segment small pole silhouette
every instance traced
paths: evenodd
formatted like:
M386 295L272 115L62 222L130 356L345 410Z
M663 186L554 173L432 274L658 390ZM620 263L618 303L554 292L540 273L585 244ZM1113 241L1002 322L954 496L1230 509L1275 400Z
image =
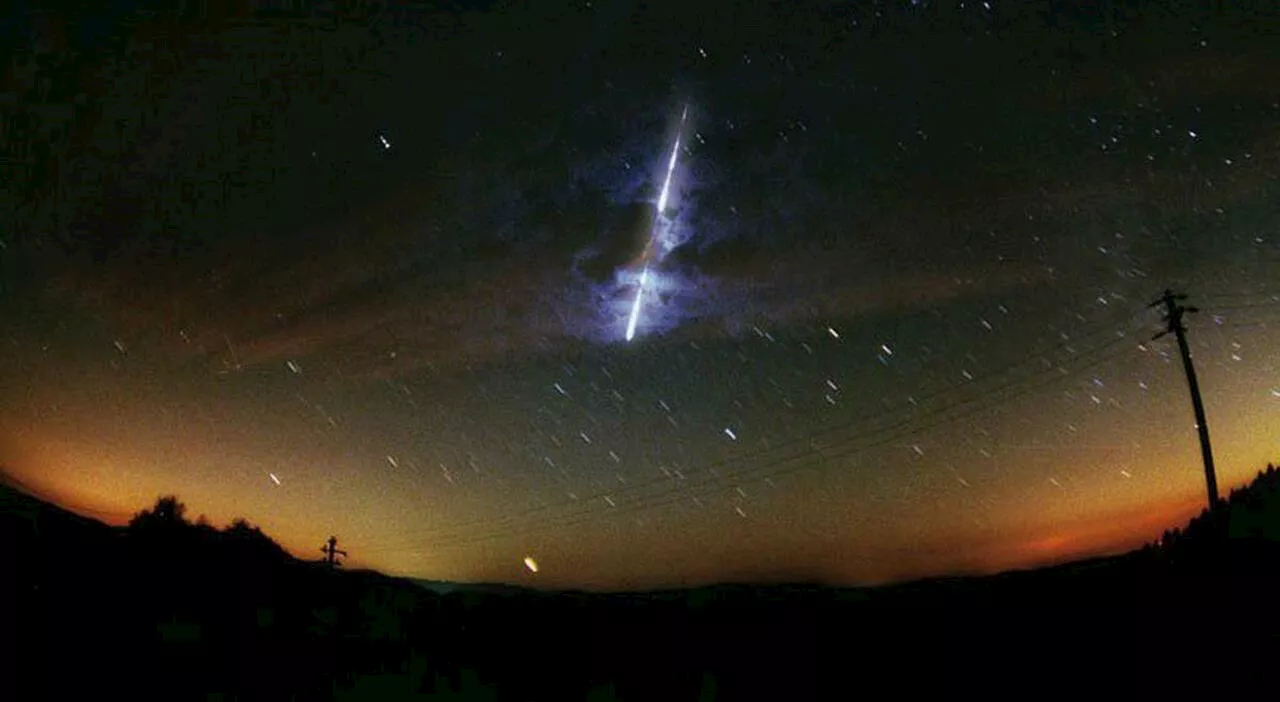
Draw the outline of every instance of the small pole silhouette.
M1184 294L1176 294L1167 288L1162 297L1151 303L1148 307L1166 306L1166 313L1164 319L1167 324L1166 329L1152 337L1153 341L1171 333L1176 336L1189 386L1201 448L1206 478L1209 506L1211 510L1219 505L1219 498L1214 463L1205 413L1195 372L1186 338L1186 329L1183 323L1183 314L1198 312L1198 308L1182 306L1178 303L1188 297Z
M340 564L337 559L337 554L345 557L348 555L346 551L336 549L337 538L331 535L325 545L320 550L327 555L325 561L330 568L336 567Z

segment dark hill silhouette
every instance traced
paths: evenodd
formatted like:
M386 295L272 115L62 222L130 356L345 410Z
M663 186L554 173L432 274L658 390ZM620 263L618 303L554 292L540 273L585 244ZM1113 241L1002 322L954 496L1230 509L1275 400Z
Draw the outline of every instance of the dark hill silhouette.
M409 699L626 700L829 699L908 688L1036 696L1079 684L1107 697L1134 691L1188 693L1187 685L1212 670L1249 670L1249 659L1280 653L1280 615L1273 604L1280 578L1280 474L1270 465L1250 485L1232 493L1220 506L1136 552L989 577L938 578L877 588L834 588L802 584L766 586L727 584L684 590L603 594L537 591L506 585L474 585L413 581L296 559L243 519L223 529L189 520L178 498L163 498L122 528L110 527L36 499L11 482L0 482L0 546L4 547L1 699Z
M1280 470L1269 464L1249 485L1231 492L1216 510L1205 510L1183 529L1167 530L1157 543L1149 545L1146 555L1173 568L1194 571L1224 568L1248 573L1275 576L1280 565Z

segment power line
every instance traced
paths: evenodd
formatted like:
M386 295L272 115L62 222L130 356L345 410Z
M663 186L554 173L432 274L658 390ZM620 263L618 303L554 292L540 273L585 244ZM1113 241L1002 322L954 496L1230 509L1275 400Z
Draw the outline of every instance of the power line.
M1229 328L1238 329L1243 329L1266 328L1270 324L1275 324L1280 323L1280 318L1277 319L1253 321L1237 322L1227 325Z
M1210 312L1225 311L1261 309L1277 309L1280 305L1276 302L1258 302L1256 303L1242 303L1226 305L1207 305L1205 310Z
M540 519L519 523L522 518L560 506L576 506L581 509L567 516L595 517L591 503L638 490L651 488L657 485L666 485L666 489L653 494L639 497L625 509L617 508L604 514L643 509L685 499L687 494L678 495L675 500L661 498L677 489L687 492L723 488L725 480L755 480L759 474L770 478L795 472L808 467L812 462L789 468L784 467L773 472L768 469L818 454L820 459L831 458L820 454L887 431L901 430L866 446L854 447L834 457L842 457L850 452L863 451L880 446L929 428L960 419L1009 401L1026 393L1093 367L1117 355L1108 356L1070 372L1056 366L1043 370L1037 375L1012 380L982 394L934 409L922 416L917 416L840 439L828 447L813 446L814 436L808 437L810 444L806 450L759 465L721 476L710 467L699 478L692 481L671 483L669 479L635 484L627 488L609 492L588 499L585 504L581 501L557 505L545 505L529 510L519 515L480 525L492 530L500 529L505 531L493 534L490 538L503 536L507 527L525 529L539 526ZM911 427L915 423L983 400L1010 389L1013 393L997 402L977 406L972 410L956 416L942 418L922 427ZM1065 362L1072 363L1112 348L1129 339L1121 335L1109 342ZM1045 381L1018 389L1019 385L1046 375L1052 376ZM565 515L551 515L557 525L566 525ZM432 533L461 530L460 526L429 531ZM450 539L436 542L435 548L448 547ZM786 442L782 445L769 448L765 452L774 451L792 442ZM1025 361L1010 367L1025 365ZM1033 361L1044 354L1038 354ZM712 466L724 461L716 461ZM393 549L401 551L413 549ZM652 505L648 502L657 499Z
M1260 323L1280 321L1280 307L1273 309L1259 308L1255 310L1240 310L1226 313L1216 312L1212 309L1206 310L1212 313L1217 326L1238 326L1244 324L1256 326Z
M664 506L688 499L688 492L724 488L723 481L747 482L766 477L770 479L799 472L812 467L816 461L831 461L888 445L918 432L969 417L1053 383L1072 376L1120 356L1130 349L1121 349L1120 352L1107 355L1066 374L1054 373L1042 382L1022 389L999 401L980 405L958 415L941 418L922 427L904 426L901 431L863 445L828 447L784 458L771 465L756 466L691 485L676 485L655 494L638 498L627 504L602 512L588 506L564 518L555 516L519 525L524 532L572 526L591 519L617 514L622 514ZM496 530L460 541L446 539L432 544L435 549L459 547L512 535L508 529ZM964 402L935 410L934 415L968 404ZM800 459L809 459L797 465L784 465ZM1111 348L1123 340L1117 340L1102 348ZM775 470L765 470L778 465L784 466ZM684 494L675 494L675 490L683 490ZM833 449L841 449L832 453L825 453Z
M819 439L830 439L835 446L857 437L831 439L829 435L859 429L861 424L868 419L876 420L886 418L884 413L868 416L861 416L835 423L821 430L751 452L741 452L732 456L707 462L701 468L714 475L715 468L726 465L743 463L764 454L774 453L803 443L805 450L812 450ZM1122 333L1109 327L1090 332L1074 341L1068 340L1044 349L983 378L980 382L947 387L920 398L914 406L901 408L893 413L908 413L918 410L930 400L958 391L970 390L1037 361L1044 363L1050 369L1054 367L1045 356L1055 351L1066 350L1076 354L1074 346L1104 334L1120 334L1112 343L1125 339ZM585 498L586 502L607 498L624 497L632 493L671 482L671 477L666 476L634 483ZM518 520L550 510L581 505L585 500L570 500L532 507L517 514L500 519L496 524L517 526ZM421 538L478 528L493 528L495 520L477 519L468 522L431 528L416 532ZM873 427L868 430L873 434L909 424L919 418L913 415L909 418L883 427ZM1037 377L1033 374L1025 378L1009 381L994 390L1000 391ZM1130 323L1146 310L1137 310L1117 319L1124 323ZM1087 356L1094 351L1087 351L1065 362L1071 362ZM923 415L931 416L946 408ZM960 405L974 400L964 400Z
M1209 300L1226 299L1226 304L1210 304L1205 306L1206 311L1212 313L1218 326L1223 326L1223 321L1232 320L1227 326L1231 329L1265 327L1269 322L1280 321L1274 314L1280 311L1280 292L1275 293L1246 293L1209 296ZM1266 300L1255 299L1257 294L1267 294ZM1256 319L1254 315L1263 315Z
M574 526L591 520L614 515L625 514L666 506L689 499L689 494L676 494L671 489L603 512L596 510L581 510L564 518L543 519L531 524L520 525L522 532L527 533ZM915 433L919 429L910 429L864 446L855 446L833 455L823 455L803 464L781 469L770 474L769 478L795 473L812 466L815 460L829 461L883 446ZM463 547L512 536L511 530L503 529L475 535L468 538L437 541L431 544L432 550L443 550ZM990 405L978 407L961 415L940 420L924 428L929 428L967 417L990 408L1001 403L994 403ZM1054 375L1036 386L1030 387L1005 400L1009 400L1072 375ZM1078 373L1123 355L1125 349L1092 362L1074 372ZM685 488L686 493L690 491L718 487L705 484ZM417 548L387 549L403 552L420 552ZM729 478L740 477L737 473Z
M812 450L819 435L811 434L796 440L790 440L757 452L738 454L729 458L712 461L705 465L706 470L714 475L714 468L727 463L740 463L751 458L753 454L764 454L775 452L801 442L807 443L806 450ZM606 498L621 497L633 492L650 488L655 485L668 483L670 478L661 479L656 478L586 498L588 502ZM498 524L508 524L527 516L559 507L580 505L583 501L577 500L529 508L520 514L499 520ZM474 520L473 522L431 529L419 533L424 536L463 530L475 527L494 527L493 520ZM886 426L874 427L869 430L872 434L907 425L918 420L917 416ZM858 427L860 417L850 421L845 421L833 429L847 431ZM981 395L950 406L934 410L924 416L931 416L948 409L981 399ZM1011 381L997 387L996 391L1004 390L1031 379L1035 375ZM1020 367L1031 361L1042 360L1043 354L1038 354L1028 359L1011 365L1005 371ZM948 388L931 395L938 396L957 389L964 390L971 388L973 384L956 388ZM1112 330L1106 329L1087 334L1082 340L1090 338ZM1074 361L1093 353L1096 348L1066 362ZM1059 344L1057 348L1070 348L1071 342ZM997 378L1006 372L1001 371L985 379ZM1138 313L1132 313L1127 318L1131 321ZM842 440L847 442L858 437L854 436ZM833 445L840 445L841 439L836 439ZM1111 343L1125 339L1122 335ZM781 460L792 460L795 456L789 456ZM902 408L906 411L919 408Z
M1203 296L1206 300L1228 299L1253 298L1262 297L1271 300L1276 300L1280 299L1280 289L1269 288L1252 291L1242 292L1208 293Z

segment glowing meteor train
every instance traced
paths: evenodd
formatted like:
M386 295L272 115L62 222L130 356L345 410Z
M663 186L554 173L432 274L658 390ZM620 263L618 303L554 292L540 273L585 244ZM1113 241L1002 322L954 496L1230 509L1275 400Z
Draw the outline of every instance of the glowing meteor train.
M643 298L648 278L651 252L659 229L663 224L665 211L673 175L677 162L683 127L687 116L687 104L683 109L679 126L668 162L666 172L657 205L657 211L652 231L644 256L644 264L628 321L625 338L629 343L634 337L642 306Z

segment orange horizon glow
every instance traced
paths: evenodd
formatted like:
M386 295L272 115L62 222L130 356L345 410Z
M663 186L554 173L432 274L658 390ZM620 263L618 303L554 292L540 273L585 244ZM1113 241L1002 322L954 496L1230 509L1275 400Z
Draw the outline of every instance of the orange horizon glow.
M880 575L859 578L801 577L792 581L818 581L831 586L877 586L935 577L980 576L1045 567L1132 551L1157 540L1165 530L1182 527L1206 508L1204 497L1185 494L1147 506L1124 509L1098 516L1081 519L1074 524L1039 528L1021 538L989 540L974 539L963 543L954 541L920 545L920 553L930 557L940 552L948 553L951 557L931 568L915 562L920 558L907 558L898 566L883 564ZM24 485L37 497L83 517L95 519L114 527L125 527L135 513L152 505L154 500L127 510L118 509L108 502L95 503L82 494L50 487L33 485L24 481ZM303 560L319 560L318 549L269 530L253 519L248 519L293 556ZM362 558L354 554L344 562L348 568L378 570L387 574L414 577L378 559ZM787 582L783 580L761 580L715 577L681 583L690 586L732 582ZM536 587L541 584L518 575L506 579L483 578L474 581L460 580L456 582L500 582ZM630 588L601 583L597 586L574 587L578 589L606 591ZM213 526L224 529L233 519L210 521ZM194 521L202 512L188 506L188 519ZM1223 486L1223 496L1241 485Z
M227 467L242 464L212 439L195 433L165 437L161 426L134 430L135 444L125 445L70 438L55 427L10 425L8 469L39 495L74 512L120 527L161 495L174 494L187 505L191 520L203 514L216 526L244 517L297 557L313 561L325 539L333 533L352 555L347 565L411 577L462 582L507 582L553 588L620 589L727 581L806 580L838 584L876 584L953 574L990 574L1118 553L1154 540L1166 529L1180 526L1204 509L1203 479L1194 442L1153 439L1154 449L1115 452L1088 482L1064 483L1078 497L1064 501L1063 490L1032 477L1057 472L1059 462L1075 459L1038 451L1007 454L1027 476L993 486L990 499L999 506L984 523L963 522L963 492L921 507L910 503L884 503L855 522L839 515L840 489L866 491L865 483L841 488L846 479L832 474L833 482L807 486L803 481L776 495L774 506L732 525L738 535L722 533L723 526L685 524L647 533L593 532L566 540L511 534L510 546L489 544L463 548L439 548L429 535L388 544L387 537L451 523L446 515L423 514L411 504L381 500L365 508L300 483L296 471L285 471L282 485L274 485L263 467L249 485L225 479ZM1247 413L1223 413L1218 432L1219 480L1223 497L1265 468L1268 451L1263 421L1241 421ZM781 513L798 511L813 515L804 535L773 539ZM181 485L151 466L176 462L196 469ZM529 582L521 559L531 552L542 566L537 583ZM278 463L269 446L244 465L273 466ZM704 547L690 546L690 533L697 533ZM756 554L743 545L754 541L764 547ZM1119 467L1127 466L1134 478L1119 477ZM481 521L500 518L492 506ZM657 561L666 564L658 571L644 570Z

